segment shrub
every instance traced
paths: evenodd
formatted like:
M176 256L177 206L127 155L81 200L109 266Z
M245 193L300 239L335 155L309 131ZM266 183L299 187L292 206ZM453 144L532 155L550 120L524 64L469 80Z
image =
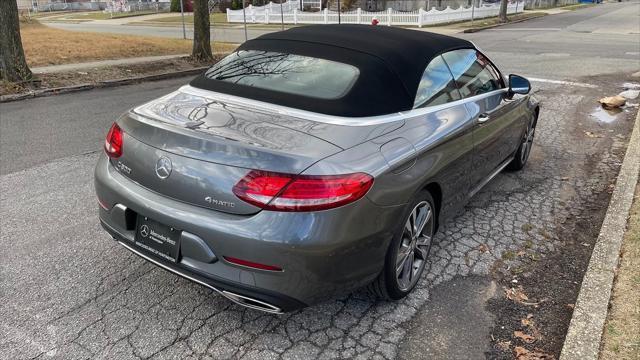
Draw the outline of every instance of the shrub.
M181 11L180 6L180 0L171 0L170 9L171 12L179 12Z

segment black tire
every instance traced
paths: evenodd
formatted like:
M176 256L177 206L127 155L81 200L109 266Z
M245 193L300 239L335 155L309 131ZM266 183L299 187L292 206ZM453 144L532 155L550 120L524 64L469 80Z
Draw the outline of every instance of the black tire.
M435 204L431 195L427 190L422 190L407 207L401 219L395 235L390 244L385 257L385 264L383 269L376 279L369 286L369 291L377 297L386 300L398 300L403 298L409 294L415 287L424 270L427 259L431 249L432 241L435 230L435 222L437 214ZM403 281L398 278L397 266L399 253L402 247L404 254L410 246L406 246L409 235L406 226L414 210L420 206L424 206L425 202L429 207L431 216L427 219L422 231L413 243L419 249L407 251L414 251L414 257L411 258L411 269L407 270L407 267L403 266L403 271L408 270L415 279L411 277L411 283L404 282L408 287L402 285ZM429 237L428 246L424 245L417 245L420 241L424 241L422 234ZM422 260L421 265L416 270L414 261ZM409 266L407 262L404 263Z
M507 170L513 171L517 171L523 169L529 157L530 152L533 145L533 141L535 136L535 127L536 117L532 117L527 126L527 128L524 133L520 144L514 156L514 158L506 167Z

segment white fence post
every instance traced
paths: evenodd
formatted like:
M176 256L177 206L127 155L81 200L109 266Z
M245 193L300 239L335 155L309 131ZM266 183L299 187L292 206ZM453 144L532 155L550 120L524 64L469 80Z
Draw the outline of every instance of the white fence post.
M228 6L226 9L227 21L228 23L231 22L230 19L230 12Z
M392 11L392 9L390 8L388 8L387 13L388 26L391 26L392 16L391 17Z
M418 13L418 26L421 28L423 26L422 17L422 13L424 12L423 8L419 8Z
M327 24L328 22L328 8L325 8L324 11L324 24Z
M264 18L265 18L264 22L267 24L269 24L269 17L270 9L265 9L264 14Z
M357 24L360 24L361 22L361 8L357 8Z
M297 18L298 10L299 9L295 8L293 10L293 18L294 24L297 24L298 23Z

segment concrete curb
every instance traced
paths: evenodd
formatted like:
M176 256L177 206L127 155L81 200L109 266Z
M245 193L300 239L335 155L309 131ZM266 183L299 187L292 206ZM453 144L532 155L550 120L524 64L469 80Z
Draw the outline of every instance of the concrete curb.
M503 26L513 24L530 20L550 15L548 14L542 14L534 16L533 16L523 19L516 20L514 21L510 21L506 23L502 23L481 27L471 28L463 30L462 33L473 33L489 29Z
M627 221L640 171L640 110L635 118L635 123L629 143L603 223L586 272L584 276L578 297L559 360L595 360L599 358L600 343L607 315L613 282L619 259L619 254L625 232Z
M43 89L21 94L4 95L0 96L0 103L3 103L41 97L81 91L99 88L112 87L136 83L146 81L154 81L199 74L209 67L200 67L197 68L179 71L143 76L129 78L109 80L100 81L96 83L88 84L90 83L63 87Z
M104 67L142 64L143 63L148 63L160 61L177 59L189 57L190 54L173 54L171 55L149 56L131 58L115 59L93 61L87 62L44 66L31 68L32 73L37 74L49 74L63 72L71 72Z

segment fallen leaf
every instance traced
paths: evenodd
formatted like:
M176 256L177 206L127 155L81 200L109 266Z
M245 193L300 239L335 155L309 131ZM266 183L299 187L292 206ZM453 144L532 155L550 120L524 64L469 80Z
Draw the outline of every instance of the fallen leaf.
M585 131L585 135L589 136L587 137L596 138L601 138L602 136L602 135L594 133L590 131Z
M575 304L567 304L566 306L571 309L574 309L575 308Z
M528 355L529 353L529 351L523 347L519 346L514 347L514 351L516 359L523 359L523 357Z
M527 318L523 318L522 320L521 318L521 323L523 326L527 326L527 327L532 325L533 323L533 321L532 320Z
M521 339L525 342L530 344L536 341L536 338L521 331L514 331L513 336Z
M497 348L502 351L507 351L509 350L511 345L511 341L501 341L496 344L496 348Z
M551 360L555 358L552 355L544 353L538 350L530 351L525 348L517 345L514 349L515 360Z
M522 250L520 251L516 253L518 254L515 254L519 257L522 257L526 255L526 252Z
M482 253L484 253L488 251L489 251L489 247L485 244L483 243L478 246L478 250Z
M505 290L505 294L507 298L516 302L521 303L529 299L527 295L523 292L523 290L521 286L517 287L519 288L512 288Z

